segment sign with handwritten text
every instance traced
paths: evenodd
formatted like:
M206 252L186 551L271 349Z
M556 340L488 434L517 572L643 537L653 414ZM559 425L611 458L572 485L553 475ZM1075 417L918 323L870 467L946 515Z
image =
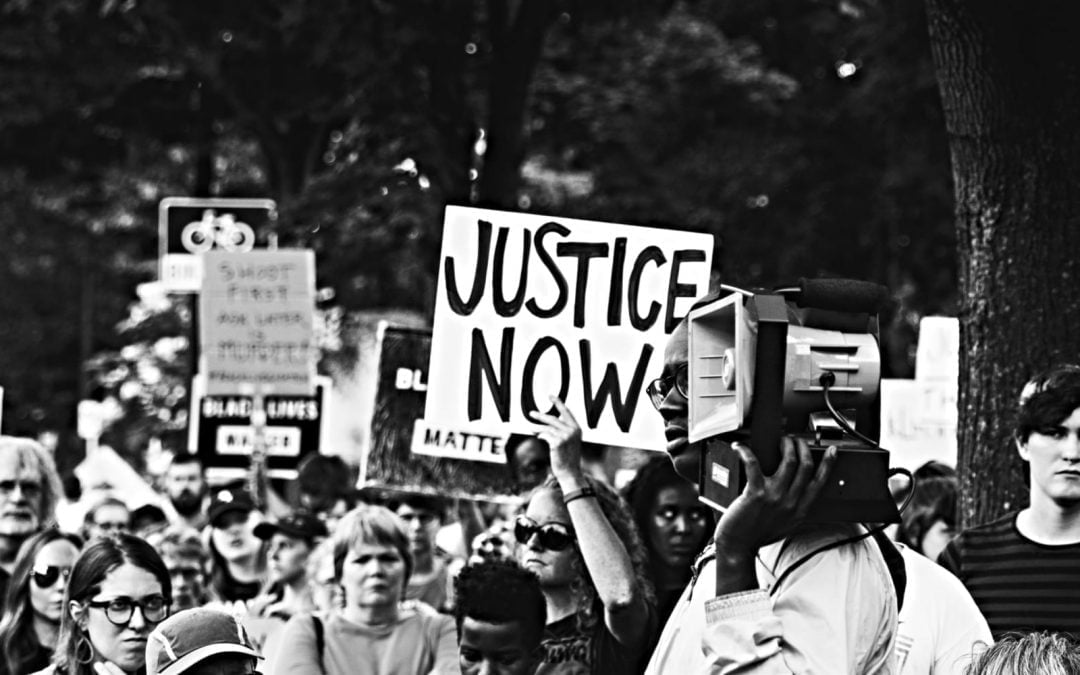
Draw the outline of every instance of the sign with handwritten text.
M297 395L314 394L315 352L313 337L314 290L315 267L313 252L308 250L278 250L241 252L210 251L204 254L204 275L200 305L202 351L209 395L230 395L251 393Z
M434 427L493 436L534 431L537 425L526 415L532 410L552 411L549 395L564 399L581 426L585 442L658 450L664 450L663 426L645 391L649 381L661 374L665 342L694 301L708 291L713 238L705 234L460 207L446 208L434 321L430 373L424 421Z

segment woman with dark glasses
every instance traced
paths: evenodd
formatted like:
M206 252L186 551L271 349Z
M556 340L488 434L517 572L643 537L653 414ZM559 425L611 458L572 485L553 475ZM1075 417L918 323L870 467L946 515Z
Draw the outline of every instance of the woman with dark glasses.
M14 563L12 576L6 594L3 617L0 621L0 647L3 651L3 660L0 664L0 673L16 675L36 671L49 665L57 639L61 618L64 611L63 597L69 573L82 547L81 537L52 528L43 531L25 541Z
M96 540L86 547L72 567L64 600L64 611L52 667L39 671L41 675L96 675L100 673L131 675L144 673L147 641L150 632L168 615L171 598L171 578L162 560L150 545L138 537L126 534L115 534Z
M543 426L537 436L550 446L552 475L530 497L523 515L515 522L515 537L519 543L518 562L538 576L547 606L547 624L542 645L544 653L536 674L573 673L640 673L653 642L657 625L652 588L646 573L646 555L628 507L611 488L583 473L580 460L581 428L561 400L551 397L558 415L534 412L531 417Z

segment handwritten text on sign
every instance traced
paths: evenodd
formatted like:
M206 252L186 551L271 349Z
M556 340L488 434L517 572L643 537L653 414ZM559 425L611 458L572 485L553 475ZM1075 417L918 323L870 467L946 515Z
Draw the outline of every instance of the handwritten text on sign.
M211 251L204 254L204 279L200 307L203 353L206 360L207 394L214 395L243 393L250 386L252 392L310 395L314 389L313 317L314 305L314 255L312 251L255 251L240 253Z
M660 450L665 446L660 420L644 392L648 381L661 374L665 341L696 298L707 292L713 243L711 235L449 206L445 218L425 420L432 425L495 435L536 429L526 412L550 409L549 394L563 397L581 424L585 441Z

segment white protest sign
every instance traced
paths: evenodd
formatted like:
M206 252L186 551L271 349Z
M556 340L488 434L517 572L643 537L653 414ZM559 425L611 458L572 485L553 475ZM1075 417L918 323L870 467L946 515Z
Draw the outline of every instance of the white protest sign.
M230 395L248 392L267 394L310 395L314 392L315 350L313 339L314 290L315 271L314 253L308 249L241 252L210 251L204 254L204 275L200 307L200 323L204 364L202 371L207 375L207 395Z
M957 392L955 383L898 379L882 379L880 392L881 410L880 445L891 453L892 464L913 470L931 459L955 466L957 455Z
M442 429L433 427L419 418L414 424L411 448L412 453L431 456L502 464L506 463L505 447L508 436L493 436L456 431L452 429Z
M665 341L697 297L707 293L713 244L712 235L450 206L446 209L424 420L434 427L498 436L514 432L532 433L537 425L525 414L532 409L551 410L549 395L561 396L577 419L588 442L661 451L665 446L662 424L645 391L649 381L661 375Z
M920 320L918 341L916 355L915 379L921 381L937 381L948 382L954 385L958 382L960 337L959 322L956 317L928 316Z

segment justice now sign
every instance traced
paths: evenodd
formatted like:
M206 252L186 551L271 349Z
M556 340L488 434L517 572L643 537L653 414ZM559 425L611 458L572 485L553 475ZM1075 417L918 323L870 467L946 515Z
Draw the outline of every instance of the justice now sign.
M585 442L663 451L663 427L645 392L648 382L661 374L665 342L698 296L707 293L713 245L712 235L535 215L448 206L445 217L424 421L433 426L491 435L533 432L537 426L526 416L533 410L553 411L549 395L562 397L581 425Z

